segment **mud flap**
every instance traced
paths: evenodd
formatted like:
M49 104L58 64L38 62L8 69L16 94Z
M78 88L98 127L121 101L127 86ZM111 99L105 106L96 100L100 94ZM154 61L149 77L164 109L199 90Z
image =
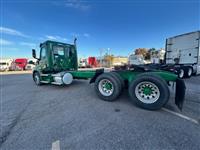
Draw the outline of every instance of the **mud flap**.
M185 97L185 91L186 87L184 81L182 79L178 78L177 77L176 84L176 92L175 99L175 103L180 110L182 110Z
M95 73L94 77L92 77L89 83L91 84L91 83L95 82L96 78L101 74L104 73L104 69L97 69Z

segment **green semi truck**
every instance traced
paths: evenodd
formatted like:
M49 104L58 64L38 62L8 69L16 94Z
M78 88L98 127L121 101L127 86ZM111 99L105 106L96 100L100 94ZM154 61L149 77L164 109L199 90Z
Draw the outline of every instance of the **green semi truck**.
M130 99L133 103L145 109L154 110L160 109L162 107L168 102L170 95L169 87L170 83L176 83L176 90L175 103L179 109L182 109L185 93L185 85L183 80L178 78L175 74L169 72L157 70L153 70L149 68L134 65L119 69L120 70L113 70L109 72L102 69L90 70L86 70L82 71L78 70L78 64L76 42L76 38L73 44L68 44L59 42L51 41L46 41L40 44L40 55L38 59L36 56L36 50L32 49L32 56L38 60L36 66L33 71L33 79L36 85L48 84L65 85L69 85L76 79L90 79L90 83L94 83L94 87L96 92L100 99L111 102L117 100L117 99L125 88L127 88L129 93Z

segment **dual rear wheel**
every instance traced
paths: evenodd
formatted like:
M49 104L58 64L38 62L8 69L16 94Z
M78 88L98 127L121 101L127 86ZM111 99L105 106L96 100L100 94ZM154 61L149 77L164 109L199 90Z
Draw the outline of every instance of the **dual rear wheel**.
M104 73L98 76L96 80L95 81L95 90L98 96L102 99L106 101L115 101L120 95L121 94L124 87L123 86L123 80L117 73L113 72L108 72L110 73Z
M193 68L188 66L183 66L185 67L181 67L177 70L178 72L178 77L182 79L182 78L186 77L184 78L190 78L191 77L193 72Z
M167 83L160 77L151 73L143 73L130 83L128 90L130 96L130 100L137 105L141 107L146 109L153 110L159 109L167 103L169 99L169 95L170 95ZM118 73L114 72L110 72L108 73L104 73L99 76L98 77L95 82L95 89L98 96L102 99L106 101L114 101L119 97L121 93L124 88L124 81L120 75Z

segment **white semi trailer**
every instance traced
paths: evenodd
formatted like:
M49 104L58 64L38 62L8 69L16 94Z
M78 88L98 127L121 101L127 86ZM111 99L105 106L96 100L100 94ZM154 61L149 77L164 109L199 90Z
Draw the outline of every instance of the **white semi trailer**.
M0 71L7 71L12 70L12 67L14 63L14 60L12 59L4 59L0 58Z
M200 31L195 31L197 32L192 32L176 36L172 37L166 39L166 45L165 64L170 68L168 69L173 69L177 71L179 75L179 77L189 77L193 74L196 75L200 74Z

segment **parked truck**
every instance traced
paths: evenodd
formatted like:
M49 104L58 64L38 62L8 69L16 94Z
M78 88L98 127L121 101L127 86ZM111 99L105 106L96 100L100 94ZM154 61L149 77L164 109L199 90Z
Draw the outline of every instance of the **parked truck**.
M188 78L192 76L192 75L196 75L200 74L200 31L195 31L197 32L192 32L172 37L166 39L166 46L165 51L166 51L165 55L164 64L156 65L150 65L155 69L159 69L173 72L177 73L180 78L184 78L184 77Z
M143 108L151 110L155 110L159 109L163 106L168 102L170 96L170 92L168 87L168 83L171 82L176 83L176 89L175 104L181 109L183 105L184 98L185 92L185 85L183 80L178 78L176 74L165 71L157 70L146 70L145 68L136 66L131 69L118 70L114 70L110 72L105 72L104 69L90 70L86 70L82 71L78 70L76 40L74 40L74 44L69 44L58 42L48 40L40 44L40 54L39 58L36 57L36 50L32 49L32 54L34 58L38 59L38 62L35 67L33 71L33 79L36 85L48 84L63 85L70 85L74 80L83 79L90 79L90 83L94 83L94 87L97 95L103 100L111 102L117 100L124 88L128 88L130 99L132 102Z
M89 58L88 56L88 66L86 67L93 68L94 68L98 66L98 63L96 57L94 57L90 56Z
M16 70L25 70L26 68L26 66L28 62L26 58L16 58L18 59L14 59L16 60L14 61L16 66Z
M27 66L26 64L25 70L32 70L34 68L37 61L36 59L28 59L27 62Z
M85 58L80 58L78 62L78 67L81 68L86 68L88 65L87 59Z
M2 59L1 57L0 62L0 71L8 71L12 69L12 64L13 66L14 60L12 59Z
M143 56L142 55L130 54L128 58L128 64L131 65L142 65L146 64L146 61L145 61Z
M178 68L179 71L181 76L189 77L193 74L196 75L200 74L200 31L195 31L197 32L193 32L180 35L169 38L166 41L166 53L165 58L166 64L173 65Z

